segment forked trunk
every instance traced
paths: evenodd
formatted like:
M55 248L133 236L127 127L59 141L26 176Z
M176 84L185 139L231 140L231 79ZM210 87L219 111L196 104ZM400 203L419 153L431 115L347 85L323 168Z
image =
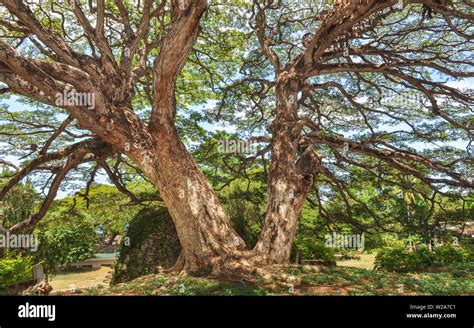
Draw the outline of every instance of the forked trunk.
M214 191L181 140L170 116L163 115L159 121L159 125L145 142L142 137L140 146L129 154L158 189L174 221L183 251L174 269L189 272L203 268L212 268L215 273L242 275L248 275L256 273L256 267L260 265L285 263L289 260L294 237L303 204L313 180L311 165L302 170L299 164L306 155L298 157L298 138L300 131L295 113L296 102L296 89L285 84L277 86L278 98L278 119L274 122L273 131L272 161L269 180L268 195L268 205L261 237L253 251L248 251L244 242L231 226L220 202ZM174 107L172 95L166 101L162 100L163 107Z

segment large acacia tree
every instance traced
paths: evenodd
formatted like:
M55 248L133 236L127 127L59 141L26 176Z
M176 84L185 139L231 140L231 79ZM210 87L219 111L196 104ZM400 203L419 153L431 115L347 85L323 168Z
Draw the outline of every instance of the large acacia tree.
M469 168L473 161L461 152L417 151L409 146L416 141L471 140L473 94L446 84L451 79L473 77L473 4L468 0L451 4L437 0L405 1L403 10L400 2L389 0L336 1L325 5L312 1L224 1L220 4L203 0L129 0L65 1L1 0L0 80L5 85L1 92L25 97L52 114L47 119L31 116L27 120L16 112L3 116L12 129L15 124L50 134L41 145L33 147L22 167L1 160L16 171L0 192L0 199L25 177L39 171L50 172L46 197L38 212L27 220L0 230L14 232L33 226L44 216L62 183L80 165L92 163L92 179L99 167L104 168L112 181L135 202L140 202L124 186L117 170L109 166L108 158L115 157L132 165L157 188L174 221L182 247L182 253L174 269L188 271L211 266L215 273L245 275L257 273L258 267L288 261L302 207L314 185L316 194L323 190L325 182L339 191L348 209L357 201L345 186L348 165L358 167L377 177L382 183L404 184L398 176L410 176L427 186L432 195L454 193L461 197L474 186ZM232 229L216 194L182 141L176 125L182 98L176 97L182 87L191 99L205 87L197 83L192 89L179 84L198 72L203 75L203 83L221 98L213 113L219 119L223 113L235 117L238 110L245 113L244 127L259 133L258 140L269 143L257 155L244 160L243 166L260 156L269 159L267 208L260 238L253 250L249 250L239 235ZM57 96L71 92L94 94L95 108L79 104L57 105ZM237 65L219 65L229 57L215 55L213 47L244 48L233 59ZM415 94L419 102L392 103L383 100L394 96L401 98ZM198 67L197 71L185 72L187 64ZM317 198L322 208L325 199Z

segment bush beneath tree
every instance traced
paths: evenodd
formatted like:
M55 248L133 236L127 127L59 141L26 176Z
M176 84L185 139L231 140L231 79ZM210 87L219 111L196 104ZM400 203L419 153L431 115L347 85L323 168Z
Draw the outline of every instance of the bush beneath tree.
M401 272L407 272L442 267L457 263L464 263L472 260L469 255L468 251L461 247L455 247L451 245L445 245L438 247L431 251L424 245L419 245L416 250L411 252L406 247L399 245L387 247L380 250L376 256L375 265L375 269L384 269L388 271Z
M119 258L115 266L115 270L112 279L111 284L126 282L141 276L151 274L158 272L160 267L165 268L171 267L176 261L180 253L181 249L174 224L166 208L158 207L160 208L150 208L140 211L130 223L126 237L122 239Z

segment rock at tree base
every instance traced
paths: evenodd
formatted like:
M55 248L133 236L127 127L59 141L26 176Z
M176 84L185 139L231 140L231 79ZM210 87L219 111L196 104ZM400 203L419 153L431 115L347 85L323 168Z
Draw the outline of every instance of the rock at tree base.
M168 268L174 265L180 253L181 248L174 224L166 208L158 207L141 210L130 223L126 237L122 239L119 258L115 266L115 270L112 279L111 284L126 282L141 276L150 274L157 273L160 267L164 268Z
M49 295L53 289L52 286L47 283L48 282L43 281L29 288L25 291L22 293L25 295L35 295L39 296L44 295Z

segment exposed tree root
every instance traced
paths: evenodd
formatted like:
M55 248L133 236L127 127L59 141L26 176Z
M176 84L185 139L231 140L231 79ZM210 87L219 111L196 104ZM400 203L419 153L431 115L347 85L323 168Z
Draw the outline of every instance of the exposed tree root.
M237 252L223 256L216 257L203 264L199 265L186 259L183 253L180 254L176 263L170 268L162 271L166 273L173 274L187 275L194 273L199 270L209 270L209 278L244 281L252 282L261 279L271 279L276 274L273 274L274 268L282 266L280 265L275 266L268 264L262 257L256 256L252 251L247 251L245 252Z
M182 250L175 264L171 267L163 270L164 273L172 274L176 274L181 272L184 268L186 263L185 257L183 253L183 251Z
M214 265L210 277L213 278L223 278L227 280L231 280L254 281L268 274L266 270L258 265L257 262L259 262L251 258L222 258L217 261Z

